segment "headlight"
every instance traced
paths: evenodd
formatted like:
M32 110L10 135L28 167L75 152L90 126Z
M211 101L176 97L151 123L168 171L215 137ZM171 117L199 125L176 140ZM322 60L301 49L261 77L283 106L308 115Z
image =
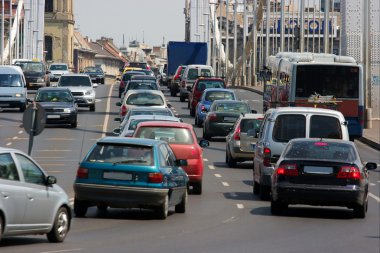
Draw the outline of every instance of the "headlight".
M92 94L92 90L87 90L85 94L86 95L91 95Z
M17 93L16 92L15 97L23 97L23 94L19 93Z
M64 113L71 113L71 109L69 108L64 108Z
M37 82L44 82L46 80L43 78L39 78L38 77Z

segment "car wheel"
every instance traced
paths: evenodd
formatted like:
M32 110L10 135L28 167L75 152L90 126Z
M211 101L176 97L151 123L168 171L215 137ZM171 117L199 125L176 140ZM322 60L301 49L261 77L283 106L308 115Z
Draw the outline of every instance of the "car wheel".
M190 100L188 100L188 104L187 108L190 109Z
M169 205L169 197L170 196L166 195L164 200L164 204L163 202L162 205L156 208L157 217L160 219L166 219L168 215Z
M272 198L271 200L271 213L274 215L279 215L286 209L287 205L277 200L278 201L274 201Z
M58 211L54 221L53 227L49 233L47 233L47 237L50 242L63 242L66 236L69 229L70 224L70 220L69 216L68 211L65 207L61 207Z
M170 92L172 97L176 97L176 93L174 89L170 89Z
M229 150L228 148L227 150L227 159L228 159L227 163L230 168L232 168L236 167L237 163L235 159L233 159Z
M75 121L71 123L71 127L74 128L78 127L77 126L77 118Z
M90 105L89 109L90 107L90 111L95 111L95 104L91 105Z
M211 140L211 136L207 133L206 132L204 127L203 129L203 138L210 141Z
M192 189L193 194L201 195L202 193L202 182L195 182L197 183L193 183L193 191Z
M260 191L259 189L259 195L261 200L269 200L270 196L270 187L268 186L263 185L261 182L259 187Z
M24 105L20 106L19 110L20 112L24 112L26 108L26 107L25 103Z
M180 95L180 102L185 102L185 97L184 97Z
M254 179L253 181L253 194L258 195L260 192L260 188L258 187L260 187L259 183L257 183Z
M182 199L181 203L175 206L175 212L178 213L185 213L186 211L186 209L188 194L186 189L185 192L182 198Z
M190 110L190 116L194 117L195 115L195 109L191 107Z
M101 81L101 84L105 84L105 80L103 78Z
M3 225L4 227L3 223L3 219L1 215L0 216L0 242L1 242L3 231Z
M357 218L364 218L366 217L366 213L368 208L368 200L366 199L363 204L364 205L359 205L355 206L353 211L354 213L354 217Z
M84 217L86 214L88 207L85 202L75 199L74 202L74 212L76 217Z

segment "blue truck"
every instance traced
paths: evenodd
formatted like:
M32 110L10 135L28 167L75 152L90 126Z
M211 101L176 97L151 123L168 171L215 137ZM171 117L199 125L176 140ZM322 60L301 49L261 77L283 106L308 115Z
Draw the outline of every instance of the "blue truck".
M179 76L175 76L177 68L181 65L200 64L206 64L207 60L207 43L201 42L187 42L169 41L167 47L167 73L166 71L168 88L174 93L178 92L179 88Z

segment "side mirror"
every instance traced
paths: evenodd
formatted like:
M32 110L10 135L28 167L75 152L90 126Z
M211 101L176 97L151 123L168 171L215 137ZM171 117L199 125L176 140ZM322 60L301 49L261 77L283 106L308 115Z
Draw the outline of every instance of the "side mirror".
M118 76L116 79L117 81L121 81L121 80Z
M29 103L33 103L34 99L35 98L28 98L27 101Z
M120 117L116 117L115 119L114 117L114 121L121 122L121 118Z
M375 170L377 168L377 164L372 162L368 162L367 164L366 162L365 168L368 170Z
M257 111L255 110L251 110L251 113L256 114L257 114Z
M52 72L48 70L47 72L46 70L46 74L50 74Z
M208 147L210 144L208 140L202 139L199 141L199 145L203 148Z
M121 102L116 102L116 106L121 106Z
M121 129L120 128L116 128L113 130L113 134L117 136L119 136L121 133Z
M47 176L46 180L46 184L49 186L57 183L57 180L55 176Z
M168 103L167 106L168 108L172 108L172 105Z
M176 166L187 166L188 164L187 160L186 160L178 159L180 160L176 160L175 163Z
M98 86L98 84L97 83L93 83L93 88L97 88Z

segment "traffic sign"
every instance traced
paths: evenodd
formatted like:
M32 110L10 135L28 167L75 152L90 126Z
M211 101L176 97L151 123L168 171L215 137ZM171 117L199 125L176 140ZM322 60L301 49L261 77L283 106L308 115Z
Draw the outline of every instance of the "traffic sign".
M41 105L37 103L33 103L27 107L23 115L23 126L26 132L30 135L33 133L33 136L36 136L40 134L43 130L45 126L46 122L46 114L44 109ZM34 119L33 118L33 114L34 116L35 114Z

